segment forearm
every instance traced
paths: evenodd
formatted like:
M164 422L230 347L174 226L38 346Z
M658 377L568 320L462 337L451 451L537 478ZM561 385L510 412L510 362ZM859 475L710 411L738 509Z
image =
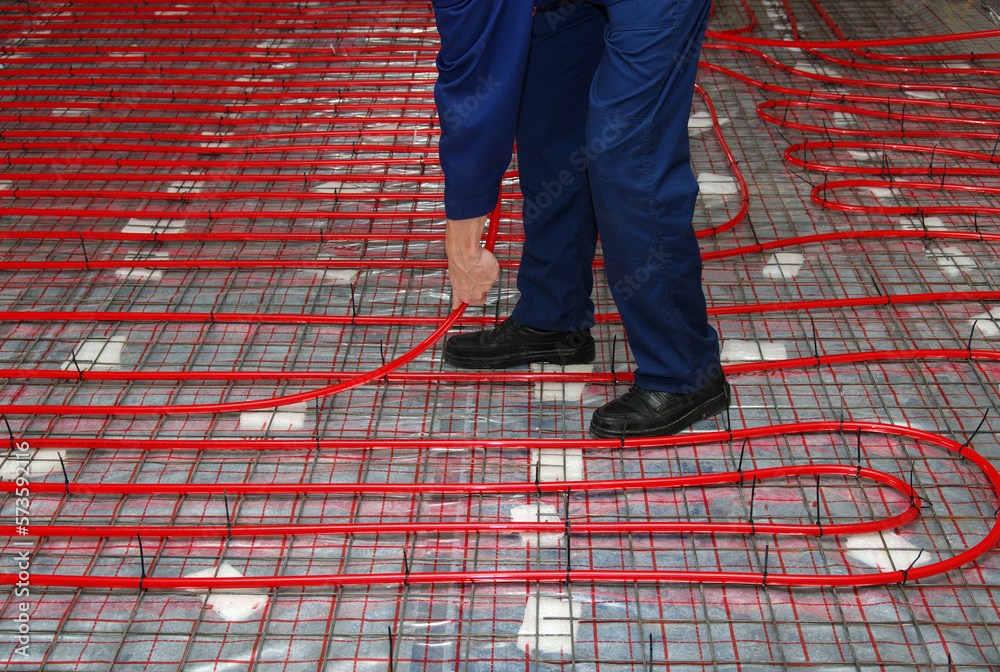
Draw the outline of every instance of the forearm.
M486 295L499 276L499 266L494 256L481 243L482 233L488 217L484 216L462 220L447 220L445 246L448 259L449 279L453 289L452 304L454 308L463 303L474 305L481 305L485 303Z
M454 255L461 255L470 256L478 252L482 247L482 233L489 216L483 216L462 220L447 220L446 227L446 237L445 241L446 253L450 259Z

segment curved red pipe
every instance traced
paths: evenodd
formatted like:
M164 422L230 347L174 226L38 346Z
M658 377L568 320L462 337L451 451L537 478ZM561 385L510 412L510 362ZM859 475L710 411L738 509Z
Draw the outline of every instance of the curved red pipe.
M1000 540L1000 517L981 540L970 548L943 560L890 572L832 575L810 575L775 572L718 572L659 570L606 570L522 571L403 572L384 574L351 574L217 578L104 577L31 574L33 585L138 589L239 589L325 586L466 583L630 582L647 583L669 582L799 586L853 586L882 585L922 579L951 571L980 557ZM412 494L427 492L457 494L598 491L608 488L700 487L745 481L747 476L788 477L810 474L862 475L892 487L904 495L911 507L899 519L918 513L921 499L904 481L887 474L858 466L812 465L661 479L529 483L405 484L124 484L33 484L32 490L57 493L70 486L73 492L111 494L222 494L223 489L235 494L255 492L278 493L333 492L353 493L366 492ZM981 469L996 498L1000 498L1000 475L991 463L965 444L922 430L877 423L849 422L816 422L661 438L656 440L670 445L807 433L854 431L909 438L954 452ZM714 532L755 534L757 523L725 528ZM796 534L821 534L817 524L789 531ZM18 582L18 574L1 574L0 584L12 585ZM884 523L872 521L853 531L868 530ZM16 485L0 483L0 490L9 490ZM102 536L111 530L94 530L90 533Z

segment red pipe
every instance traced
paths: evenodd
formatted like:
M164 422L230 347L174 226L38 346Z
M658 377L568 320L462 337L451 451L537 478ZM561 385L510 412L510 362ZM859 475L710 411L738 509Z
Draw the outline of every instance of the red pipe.
M639 479L567 483L435 484L247 484L90 484L32 483L33 492L54 494L66 492L97 495L194 494L218 494L223 487L234 494L257 492L297 494L308 493L416 493L429 492L470 495L583 491L604 491L617 488L702 487L741 482L750 476L783 478L825 474L865 476L899 491L910 505L906 511L883 520L822 527L806 525L681 523L661 522L628 526L581 522L571 530L579 534L652 532L797 534L848 533L886 529L889 524L904 524L919 513L920 500L908 485L896 477L857 466L811 465L668 479ZM433 72L428 58L436 48L431 45L395 46L338 46L336 55L324 49L306 48L281 49L284 55L273 55L269 48L246 50L241 48L193 45L141 48L141 53L128 56L129 48L99 45L83 48L94 55L80 55L81 47L23 46L0 46L3 55L43 54L17 60L24 65L64 63L71 66L46 72L47 80L33 79L35 73L27 68L0 70L0 85L9 91L12 84L18 101L0 106L24 109L68 106L64 103L23 100L28 96L53 94L133 100L138 96L121 96L112 91L96 92L73 89L38 89L37 86L122 86L123 80L111 78L98 84L92 76L109 74L109 69L72 67L77 64L110 63L149 63L178 61L214 63L220 61L254 64L253 74L281 74L281 69L256 66L267 63L308 63L355 62L358 54L366 54L397 65L384 67L300 68L297 72L349 74L391 73L408 75ZM847 586L884 584L923 578L952 570L978 557L1000 540L1000 522L996 522L982 541L951 558L901 571L831 576L813 576L776 573L734 572L615 571L585 570L498 572L414 573L244 578L238 580L51 576L32 574L32 585L100 586L110 588L193 588L395 584L412 583L500 583L584 581L758 583L762 581L775 585ZM137 313L5 313L1 317L38 321L124 319L131 321L271 321L301 323L340 323L434 325L438 328L414 350L374 371L358 373L273 374L280 379L315 379L340 380L339 384L280 398L238 403L195 406L127 407L8 406L10 412L76 413L87 414L211 412L265 408L331 394L383 378L404 381L430 381L449 376L456 381L470 374L420 374L395 371L431 346L462 314L459 308L442 323L440 318L310 317L297 315ZM864 130L867 137L913 137L993 139L996 134L968 131L924 131L905 128L906 122L953 124L991 129L1000 126L996 121L1000 106L845 94L775 86L706 62L705 70L723 74L762 90L783 95L805 97L806 101L778 101L761 104L757 113L769 123L810 132L840 135L861 134L851 129L824 128L787 119L789 110L815 110L861 115L901 124L898 130ZM600 449L691 444L815 432L862 431L909 438L949 450L979 466L996 497L1000 492L1000 477L990 463L967 446L921 430L847 421L839 423L821 422L627 441L457 440L370 440L262 441L251 444L263 450L307 450L337 447L354 447L370 449L440 445L523 450L527 447L580 447ZM708 35L727 44L708 44L705 51L722 50L749 55L790 74L823 83L914 92L933 91L996 96L997 90L948 84L909 85L820 75L789 67L747 45L804 49L809 53L843 67L890 73L953 74L950 69L884 65L850 62L820 53L819 49L846 48L862 58L902 61L923 62L931 58L873 54L861 51L861 47L881 47L950 42L954 40L985 39L1000 37L1000 30L957 35L885 40L848 41L816 0L812 3L840 40L828 42L764 40L741 35L752 30L757 21L746 2L742 2L751 20L748 26ZM997 171L992 168L939 169L929 165L927 169L884 166L879 175L890 180L844 180L829 182L813 190L812 199L826 207L853 212L875 212L883 215L949 213L972 214L971 207L946 205L914 208L863 207L839 203L826 198L833 190L886 185L919 191L968 192L996 197L1000 189L945 182L944 175L993 177ZM291 95L300 100L321 97L323 93L246 93L242 96L212 95L190 95L191 99L230 98L242 104L234 107L222 105L74 102L68 107L77 109L182 112L257 111L314 111L431 110L431 104L391 103L316 105L248 105L249 100L281 100ZM938 294L920 294L714 307L711 314L753 314L766 312L950 301L995 301L1000 299L1000 292L969 291ZM939 349L827 355L776 362L750 363L726 367L729 373L775 371L797 366L831 365L844 362L885 361L902 358L951 358L981 361L1000 361L1000 353L970 349ZM1 115L0 120L52 124L57 126L106 123L165 124L185 126L239 127L285 123L301 126L308 123L328 124L331 118L270 117L266 120L234 119L211 120L174 116L123 119L116 116L52 117L40 115ZM931 238L995 242L1000 234L975 232L899 231L852 231L801 237L706 253L705 259L722 258L796 245L835 240L874 238L926 239ZM3 143L1 147L25 150L60 148L117 151L137 146L148 152L165 151L165 146L70 142L40 142L34 138L93 138L159 142L181 138L127 131L112 135L56 130L38 134L2 135L4 139L16 137L28 138L20 142ZM34 439L32 446L119 447L135 447L145 450L247 450L247 442L157 442L72 439ZM338 529L325 526L260 526L232 528L239 536L313 534L320 533L367 534L379 532L428 532L432 525L403 523L391 528L357 525ZM169 536L223 536L223 527L115 527L68 529L64 526L44 526L32 529L38 533L107 536L130 535L134 533ZM7 208L6 214L82 217L97 216L140 216L217 220L229 218L237 213L203 211L185 212L146 210L141 213L106 210ZM232 162L194 161L164 161L110 162L98 159L35 159L7 158L8 168L16 164L35 166L83 165L141 168L218 167ZM186 30L175 34L185 39L198 37L201 27L215 26L222 16L238 14L244 8L228 6L222 15L210 0L185 0L198 7L187 22L179 19L165 25L167 30ZM855 148L876 149L875 143L828 142L824 143L802 143L786 149L785 158L795 166L825 172L873 175L872 169L856 170L797 159L797 153L818 149L831 150ZM247 176L135 175L121 174L114 179L148 182L184 179L260 182L334 180L342 176ZM708 105L721 146L740 187L741 207L737 216L725 224L698 233L709 236L735 226L748 211L749 193L744 179L722 135L712 101L700 91ZM520 531L563 531L563 525L468 522L433 526L433 531L459 531L477 533ZM881 150L912 155L922 154L994 163L998 162L993 155L928 148L917 145L877 145ZM8 371L7 375L59 379L67 374L93 380L136 380L159 375L122 372L32 372ZM418 17L417 26L430 25L426 12L412 15L401 10L411 9L408 4L373 4L363 6L377 23L392 15L380 11L396 12L396 21ZM151 234L148 238L87 232L88 239L168 241L222 239L212 234ZM569 374L534 376L530 374L489 373L476 379L517 380L606 380L609 374L594 374L577 378ZM7 172L5 179L41 181L63 181L82 178L88 173L40 172ZM78 29L64 34L75 39L106 38L106 34L80 33L102 24L75 18L55 25L61 30ZM411 124L426 117L366 117L337 119L338 123L362 124L376 122ZM273 22L236 20L224 39L236 39L244 31L284 24ZM142 1L122 10L130 13L125 23L136 27L136 17L141 17L143 30L148 7L164 7L168 5ZM441 177L350 176L350 181L401 181L439 182ZM8 232L3 237L14 239L78 238L72 231L40 235L34 232ZM124 74L191 74L185 69L143 67L115 70ZM912 109L946 109L950 112L980 112L985 116L977 119L913 113ZM43 263L11 262L6 269L80 268L80 262L67 262L71 266L49 266ZM154 267L154 261L127 264L85 260L83 267ZM314 262L260 262L238 262L241 266L308 267ZM894 179L895 175L943 175L940 182L902 182ZM300 24L319 35L322 28L341 26L342 21L314 20ZM350 159L339 162L299 162L300 166L347 166L366 165L364 161ZM487 247L491 249L498 239L499 205L492 215ZM49 197L60 192L54 190L13 190L13 197ZM429 99L423 92L407 95L381 90L377 98ZM857 106L861 104L909 107L911 112L874 111ZM381 164L432 166L431 160L390 159ZM935 60L973 60L1000 56L992 53L944 57ZM264 217L293 218L294 214L272 213L239 213L239 218ZM100 0L76 0L86 6L80 12L101 12ZM235 163L243 167L272 167L276 162L243 160ZM89 73L91 81L55 81L52 75L65 73L74 79ZM401 145L372 145L380 151L412 151ZM279 134L241 134L240 138L275 139ZM218 372L225 376L264 378L261 374ZM194 71L200 74L225 74L224 70L208 67ZM464 318L462 324L488 324L488 318ZM172 380L179 376L207 376L200 372L166 373ZM391 213L392 219L403 221L416 218L415 214ZM355 92L336 91L328 94L342 99L355 97ZM1000 208L976 207L975 213L997 214ZM11 35L31 35L17 26L7 25ZM196 260L186 263L208 268L219 262ZM982 68L966 72L992 76L997 70ZM317 265L332 266L361 263L353 259ZM399 86L399 79L379 82L378 88ZM2 575L0 582L16 583L17 575ZM422 239L408 232L389 239ZM421 261L422 267L440 267L441 261ZM221 135L200 136L200 140L224 141ZM363 263L391 266L396 262L382 260ZM21 74L27 74L29 89L22 90ZM300 8L294 18L306 17L311 10ZM262 147L242 154L266 153L272 150ZM364 213L365 218L376 219L387 213ZM15 484L0 484L0 491L11 491ZM431 148L421 147L410 153L432 153ZM95 179L108 179L105 173L89 173ZM211 154L226 154L225 148L212 148ZM437 217L441 213L421 213L420 218ZM319 133L284 137L323 137ZM600 315L600 321L611 321L614 315ZM17 531L3 527L0 533L13 534ZM270 88L292 88L281 82ZM168 37L170 33L152 33L158 38ZM798 28L789 10L794 33ZM271 235L235 233L231 236ZM257 84L248 83L245 89L256 88ZM781 117L770 111L782 109ZM147 98L165 97L154 93ZM379 33L363 33L367 38ZM337 217L327 212L322 217ZM318 241L327 242L321 233ZM31 13L40 9L31 5ZM352 146L350 151L366 147Z
M219 578L99 577L31 574L32 585L140 589L238 589L351 585L373 585L467 583L632 582L644 583L683 582L840 587L889 584L917 580L951 571L980 557L1000 540L1000 517L979 543L949 558L899 571L840 575L809 575L774 572L715 572L659 570L605 570L521 571L405 572L385 574L353 574ZM385 493L397 491L410 494L426 492L457 494L599 491L609 488L699 487L744 482L747 476L786 478L810 474L863 475L898 490L910 504L909 511L896 515L901 519L919 512L920 498L904 481L890 475L858 466L813 465L658 479L529 483L405 484L155 484L32 484L32 491L58 493L68 486L78 493L126 494L220 494L223 488L235 494L256 492L301 494L306 492ZM854 431L905 437L952 451L981 469L995 496L1000 498L1000 475L990 462L966 445L923 430L882 424L846 421L841 423L817 422L663 438L656 441L672 444L684 442L693 444L791 434ZM757 523L740 526L734 523L707 533L757 533ZM885 522L846 524L847 532L869 531ZM803 526L786 533L821 534L818 526ZM18 582L18 574L1 574L0 584L12 585ZM15 488L16 484L0 482L0 490ZM102 536L112 531L104 529L89 532Z

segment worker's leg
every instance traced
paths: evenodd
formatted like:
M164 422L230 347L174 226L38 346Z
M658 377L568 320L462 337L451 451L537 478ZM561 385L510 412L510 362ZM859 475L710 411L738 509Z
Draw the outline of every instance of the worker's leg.
M609 26L604 54L591 91L588 143L595 151L588 164L607 277L637 363L634 388L594 412L589 431L599 438L672 434L701 419L722 412L729 404L730 392L720 366L717 335L707 321L706 303L701 283L701 260L692 220L698 188L690 163L687 127L700 48L711 0L623 0L608 6Z
M608 7L609 24L603 56L591 90L588 136L590 178L608 281L637 363L636 384L640 388L685 394L702 388L720 372L717 334L707 321L706 304L701 283L701 259L692 221L698 186L690 164L687 127L699 54L711 0L623 0Z
M458 335L449 339L444 348L444 360L459 367L490 368L545 361L566 364L592 361L596 348L589 330L593 323L594 308L590 296L593 284L592 265L596 246L597 232L587 173L586 123L590 87L603 50L603 35L607 22L605 12L588 2L558 4L549 12L543 8L536 12L516 134L521 187L524 197L523 216L526 239L518 274L518 286L521 296L510 318L496 329Z
M590 296L593 285L592 265L597 241L597 231L586 167L586 125L590 87L603 51L606 13L590 3L562 4L549 11L536 11L516 134L520 186L523 196L523 220L526 239L516 282L521 296L512 314L518 322L540 329L556 331L576 331L593 327L594 308Z

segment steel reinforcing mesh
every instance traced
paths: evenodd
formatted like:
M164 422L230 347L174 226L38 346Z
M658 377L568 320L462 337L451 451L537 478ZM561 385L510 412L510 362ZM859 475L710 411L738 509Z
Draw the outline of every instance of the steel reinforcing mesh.
M634 364L597 258L598 357L592 367L463 373L441 362L442 324L465 330L492 326L513 308L522 238L515 160L490 231L504 273L487 306L449 316L433 89L437 42L430 2L10 2L0 12L0 403L11 439L2 475L0 661L16 670L787 670L987 670L1000 668L1000 556L995 550L946 566L995 532L998 500L987 466L999 458L1000 337L998 32L952 39L953 34L996 29L977 5L955 1L720 0L712 17L689 133L702 192L695 217L705 260L704 283L735 396L731 411L674 440L601 444L585 437L591 411L627 389ZM652 479L704 477L715 483L651 488ZM857 526L894 516L907 520L882 531ZM873 46L856 42L918 36L934 39ZM878 573L877 586L784 585L865 581ZM16 584L24 556L31 568L21 597ZM803 42L855 41L818 50ZM796 40L795 49L758 40Z

